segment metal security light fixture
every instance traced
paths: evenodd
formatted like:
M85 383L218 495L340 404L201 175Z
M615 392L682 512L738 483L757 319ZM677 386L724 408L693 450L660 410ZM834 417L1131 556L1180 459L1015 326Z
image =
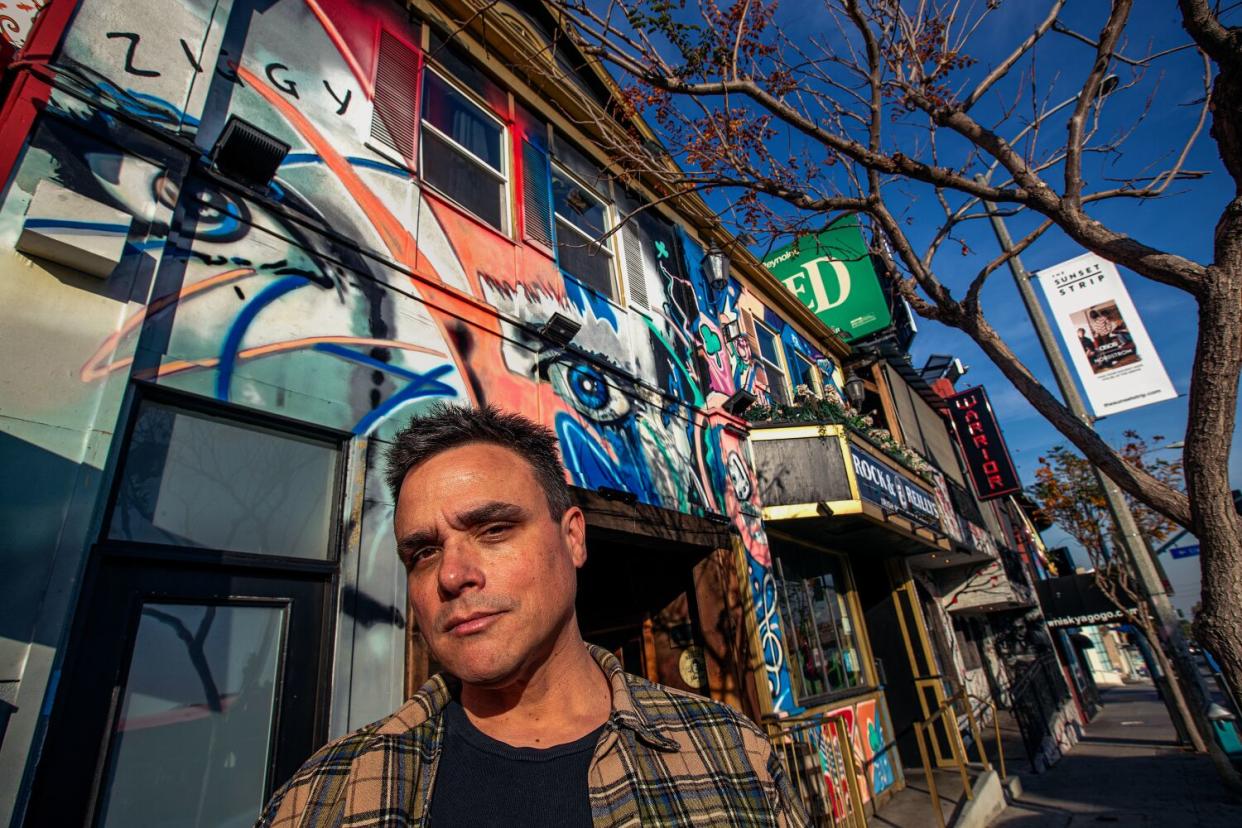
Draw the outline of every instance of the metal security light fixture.
M844 389L845 394L850 403L856 408L861 408L866 398L866 390L864 380L856 373L852 373L849 379L845 382Z
M210 153L211 164L218 172L242 185L259 190L264 189L271 181L290 150L290 145L233 114L218 137Z
M738 416L757 400L755 395L743 389L738 389L724 402L723 407L728 413Z
M703 262L703 267L711 288L716 291L724 290L728 283L729 259L723 248L714 245L706 251Z
M742 334L740 319L735 316L722 323L722 332L724 337L727 342L731 342L739 338Z
M556 311L539 329L539 334L554 345L560 348L567 348L581 328L580 323Z

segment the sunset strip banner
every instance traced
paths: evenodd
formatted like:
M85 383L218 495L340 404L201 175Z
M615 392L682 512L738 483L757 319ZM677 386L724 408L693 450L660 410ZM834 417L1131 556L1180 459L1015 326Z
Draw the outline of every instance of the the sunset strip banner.
M1095 415L1101 417L1171 398L1177 395L1114 264L1094 254L1088 253L1039 272L1038 276L1055 320Z

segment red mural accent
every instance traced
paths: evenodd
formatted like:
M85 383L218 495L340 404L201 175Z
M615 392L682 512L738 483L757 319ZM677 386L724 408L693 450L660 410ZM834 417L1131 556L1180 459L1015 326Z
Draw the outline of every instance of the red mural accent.
M345 158L289 100L248 69L239 66L238 74L249 86L285 118L319 156L371 222L393 258L417 274L411 280L435 320L445 342L460 343L463 321L493 335L474 338L469 347L452 347L450 355L460 376L468 379L465 389L472 404L479 405L482 389L487 389L487 397L518 406L538 388L541 415L550 422L555 413L569 408L552 390L508 370L500 353L503 341L499 320L492 309L482 303L483 295L478 272L483 265L498 275L516 272L515 249L522 246L480 230L478 225L445 206L432 209L451 240L456 240L456 253L465 268L473 296L467 296L445 283L424 256L419 255L417 242L403 224L369 188ZM434 282L434 289L422 280Z
M5 127L0 133L0 186L7 186L17 161L25 147L35 120L51 95L51 84L34 74L34 68L47 65L56 52L77 6L76 0L56 0L42 10L36 18L24 46L8 69L17 68L17 74L6 98L0 108L0 121Z
M315 16L338 51L349 67L368 99L374 97L374 87L371 79L374 73L376 44L378 30L374 16L375 7L362 8L360 4L343 0L330 0L325 4L332 8L331 17L323 8L324 4L314 0L304 0L311 13ZM344 32L335 23L339 20L343 24Z

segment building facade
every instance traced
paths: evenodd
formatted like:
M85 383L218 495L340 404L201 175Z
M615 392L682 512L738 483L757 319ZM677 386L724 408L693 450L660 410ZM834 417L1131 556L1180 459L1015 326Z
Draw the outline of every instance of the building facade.
M961 527L972 497L942 419L930 406L910 423L890 412L893 443L843 421L796 425L742 420L743 406L844 399L844 365L858 355L726 234L703 203L617 169L601 148L607 130L647 130L609 115L614 89L606 73L561 45L551 16L531 4L373 0L49 0L6 35L0 127L0 304L7 358L0 372L7 578L0 582L0 820L12 824L139 824L194 811L194 825L247 824L268 794L320 744L391 712L436 667L410 622L381 463L387 442L409 416L437 400L516 410L556 430L573 491L588 515L590 560L579 578L579 616L585 637L615 651L630 671L732 704L785 739L795 722L819 772L807 806L849 821L900 786L912 728L964 683L976 694L1002 692L1006 677L983 678L960 653L956 597L936 573L945 565L991 566L1000 556ZM902 384L873 360L868 393L896 413ZM1004 528L979 519L968 531L1001 538Z

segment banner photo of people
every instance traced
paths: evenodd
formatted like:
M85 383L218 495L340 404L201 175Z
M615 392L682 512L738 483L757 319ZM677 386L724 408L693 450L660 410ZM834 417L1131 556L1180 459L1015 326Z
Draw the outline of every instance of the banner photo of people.
M1094 413L1100 417L1176 397L1176 393L1114 263L1089 253L1039 271L1037 275Z

